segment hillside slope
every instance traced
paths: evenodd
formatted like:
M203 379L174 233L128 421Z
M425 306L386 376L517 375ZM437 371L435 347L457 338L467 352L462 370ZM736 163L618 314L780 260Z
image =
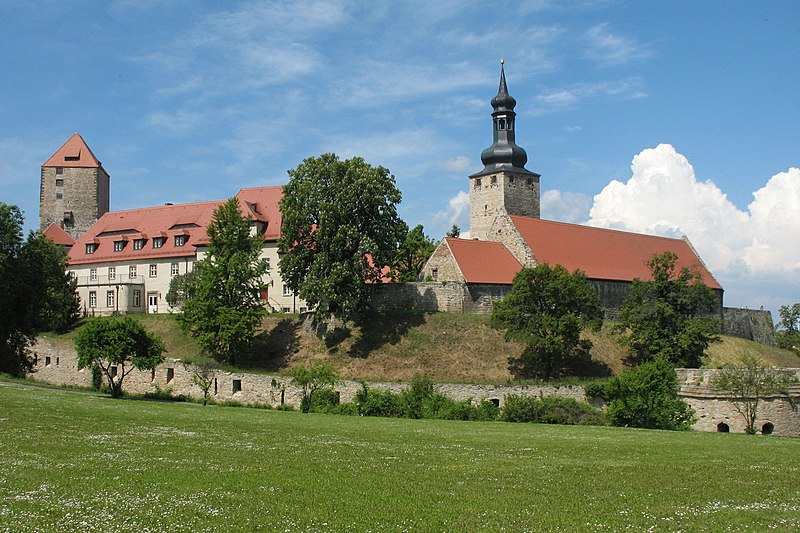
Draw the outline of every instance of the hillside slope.
M305 330L299 318L294 315L270 315L264 321L263 329L257 336L251 353L239 359L242 367L254 371L277 372L321 358L327 359L335 365L343 378L375 380L406 380L423 372L438 382L506 382L525 377L515 371L515 363L522 351L522 345L504 342L503 333L488 327L488 316L443 313L385 312L373 315L360 327L353 328L346 337L335 343L326 343ZM714 367L736 360L742 353L753 353L774 366L800 367L800 359L791 352L724 335L722 342L711 347L705 366ZM572 374L587 377L597 377L620 372L624 367L625 351L607 324L601 332L585 334L593 342L592 361L584 361ZM165 341L168 356L189 361L200 358L196 342L180 329L173 315L141 315L136 318ZM64 336L66 341L74 332Z

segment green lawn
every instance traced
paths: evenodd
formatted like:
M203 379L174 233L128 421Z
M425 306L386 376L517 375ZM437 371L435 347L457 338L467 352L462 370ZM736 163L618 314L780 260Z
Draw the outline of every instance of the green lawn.
M116 399L65 391L35 389L0 383L0 530L23 531L240 531L263 530L360 531L645 530L800 530L800 439L720 434L663 432L610 428L358 418Z

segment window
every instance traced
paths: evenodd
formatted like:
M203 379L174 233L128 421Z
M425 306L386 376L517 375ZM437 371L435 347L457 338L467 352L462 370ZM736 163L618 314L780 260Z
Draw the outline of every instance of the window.
M179 274L179 263L175 262L174 262L170 264L172 265L170 270L171 276L175 276Z
M232 391L234 394L238 392L241 392L242 388L241 380L234 379L233 382Z
M307 307L302 307L302 305L299 309L299 313L303 314L307 312Z
M290 313L291 311L292 310L288 307L283 307L282 310L283 313Z
M61 192L57 192L55 195L55 197L58 201L58 199L63 199L63 194Z
M112 308L114 308L115 304L115 298L114 291L107 291L107 307Z
M111 266L112 267L108 267L108 277L109 281L112 281L116 279L116 271L115 267Z
M97 298L96 291L90 291L89 294L89 307L94 309L97 305Z
M123 251L124 247L124 241L114 241L114 252L119 252Z
M55 182L55 184L57 187L61 187L64 185L64 181L63 178L57 178Z
M291 296L292 294L291 288L287 285L283 285L283 296Z
M490 180L492 185L496 185L497 183L497 176L492 176Z
M133 245L133 249L135 250L139 250L143 248L145 240L143 239L135 239Z
M137 267L136 265L133 265L129 266L129 279L133 280L133 279L137 278Z
M72 211L65 211L63 214L63 223L65 228L72 228L74 225L74 219ZM87 253L92 253L94 252L89 252L87 251ZM87 250L88 250L88 244L87 246Z
M97 281L97 268L90 268L90 281Z
M153 248L161 248L165 242L166 239L162 237L158 237L153 239Z
M157 275L157 264L153 264L149 265L149 277L153 278L158 276Z
M268 258L262 258L262 262L265 266L265 267L268 271L271 267L270 260L270 258L266 257Z
M438 269L432 269L431 274L432 279L435 281L439 280L438 279Z
M186 241L186 235L176 235L174 238L174 244L176 247L180 247L185 245Z
M45 358L45 366L50 366L51 364L51 357L47 356Z
M77 275L76 271L70 269L69 274L73 279L77 279Z
M167 384L169 384L174 378L174 368L167 368L166 379Z
M90 244L86 244L86 254L94 254L98 246L94 243L88 243Z
M56 175L63 175L63 167L56 167L55 171Z
M133 307L140 307L141 305L141 291L139 290L133 290L133 296L132 294L133 302Z
M481 179L479 178L478 177L475 181L475 188L480 188L481 186Z

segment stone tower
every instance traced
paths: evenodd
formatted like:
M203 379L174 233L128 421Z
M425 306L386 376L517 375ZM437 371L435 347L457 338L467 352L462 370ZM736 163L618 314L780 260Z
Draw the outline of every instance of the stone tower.
M55 224L63 228L72 238L77 239L101 216L109 210L109 175L78 133L76 133L41 166L40 204L40 230L44 231L50 224Z
M515 144L515 99L508 94L502 61L498 94L490 101L493 108L493 144L482 152L481 159L484 165L483 170L470 176L470 234L472 238L483 240L494 240L491 230L498 215L517 215L536 218L540 217L540 206L539 175L524 168L528 158L525 150Z

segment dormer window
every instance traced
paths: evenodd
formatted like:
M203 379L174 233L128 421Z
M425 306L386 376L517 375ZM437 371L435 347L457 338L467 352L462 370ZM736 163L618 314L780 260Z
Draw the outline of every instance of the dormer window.
M177 247L181 247L185 245L186 241L186 235L176 235L174 238L174 245Z
M161 248L164 244L166 240L166 238L162 237L155 237L157 238L153 238L153 248Z
M125 242L123 241L114 241L114 252L122 252L124 248Z
M133 249L135 250L139 250L143 248L144 246L145 240L143 239L135 239L133 242Z
M86 254L94 254L97 248L97 244L95 243L87 243L85 249Z

